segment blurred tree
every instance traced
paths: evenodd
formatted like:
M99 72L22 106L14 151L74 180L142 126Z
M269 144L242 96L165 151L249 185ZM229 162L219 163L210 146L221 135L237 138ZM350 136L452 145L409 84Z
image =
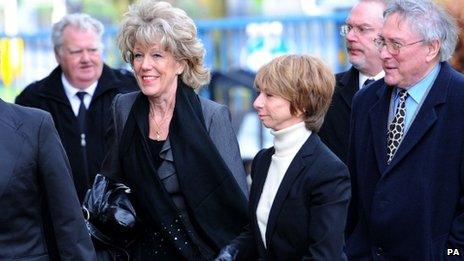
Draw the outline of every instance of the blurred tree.
M193 0L195 1L189 0L166 0L174 6L178 7L186 11L191 18L196 19L200 19L217 18L225 16L225 0Z
M127 11L128 6L134 2L134 0L108 0L104 1L86 0L66 0L67 7L68 13L83 12L87 13L100 20L106 24L117 23L121 18L124 12Z
M88 13L106 23L115 23L119 22L122 16L127 10L129 5L137 1L134 0L107 0L103 1L89 0L66 0L67 9L69 13L82 12ZM164 0L175 6L185 10L193 19L202 19L223 17L225 14L225 0Z
M74 13L83 12L83 4L81 0L66 0L66 4L68 12L69 13Z

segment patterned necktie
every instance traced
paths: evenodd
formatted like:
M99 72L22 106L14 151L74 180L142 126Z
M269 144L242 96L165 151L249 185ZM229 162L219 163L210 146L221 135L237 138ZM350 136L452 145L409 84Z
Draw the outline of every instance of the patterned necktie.
M389 126L387 136L387 164L391 164L390 163L398 148L402 139L404 134L404 130L406 111L405 102L408 96L407 90L402 90L398 92L399 100L395 115L392 121Z
M362 86L362 88L363 88L374 82L375 82L375 80L370 78L369 78L367 79L366 79Z

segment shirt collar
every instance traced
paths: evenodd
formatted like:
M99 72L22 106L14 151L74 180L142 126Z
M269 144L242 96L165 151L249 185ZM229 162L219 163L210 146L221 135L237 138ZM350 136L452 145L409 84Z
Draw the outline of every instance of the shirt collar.
M92 97L96 89L98 82L99 81L97 81L93 83L88 87L84 89L80 89L76 88L70 84L63 73L61 75L61 80L63 84L64 90L69 100L70 99L77 94L76 93L80 91L84 91Z
M423 98L426 94L428 90L431 86L435 80L439 72L441 67L439 63L424 77L424 78L414 85L407 90L408 94L416 103L420 103ZM400 88L396 88L396 91L395 96L397 96Z
M359 88L361 88L366 80L368 79L372 79L376 81L384 77L385 75L384 71L383 70L378 73L378 74L374 76L370 76L365 74L361 72L359 72Z

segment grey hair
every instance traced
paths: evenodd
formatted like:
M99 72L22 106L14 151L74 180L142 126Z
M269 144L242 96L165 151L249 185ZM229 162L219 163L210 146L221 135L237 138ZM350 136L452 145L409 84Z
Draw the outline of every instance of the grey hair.
M95 32L99 40L100 48L103 48L102 37L104 30L104 26L101 22L87 14L83 13L72 13L74 14L69 14L65 16L59 21L53 25L52 30L52 36L51 34L52 39L53 47L56 54L59 54L63 43L63 32L68 26L72 26L84 30L91 30Z
M166 2L149 0L143 0L136 4L130 5L128 10L124 15L118 36L118 44L123 60L131 64L133 61L133 53L134 45L137 43L147 46L151 46L155 42L159 42L163 48L171 53L176 60L184 63L184 70L181 75L182 81L192 88L196 89L209 82L210 78L210 72L204 65L205 50L202 43L197 37L197 29L192 19L183 10L174 7L170 4Z
M425 42L430 42L434 40L438 40L441 42L440 53L440 61L446 61L453 55L457 43L458 35L458 28L455 19L440 6L429 0L392 0L388 5L384 13L384 18L387 18L391 14L396 13L405 20L409 21L410 25L414 26L415 28L423 38Z

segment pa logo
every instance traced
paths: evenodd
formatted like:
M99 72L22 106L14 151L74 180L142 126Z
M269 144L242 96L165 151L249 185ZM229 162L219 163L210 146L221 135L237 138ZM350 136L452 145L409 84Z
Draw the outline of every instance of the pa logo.
M447 255L450 256L460 256L460 254L459 249L449 248L447 250Z

